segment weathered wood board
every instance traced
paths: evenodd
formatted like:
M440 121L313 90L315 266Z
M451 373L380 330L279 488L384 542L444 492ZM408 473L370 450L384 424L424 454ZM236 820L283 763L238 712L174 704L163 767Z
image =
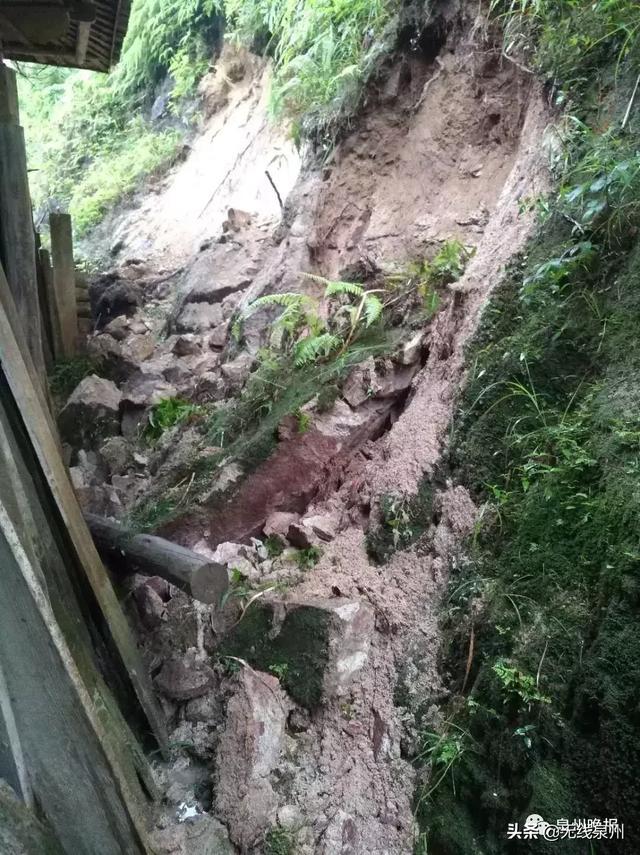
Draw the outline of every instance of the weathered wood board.
M60 531L64 532L70 555L76 563L75 574L85 580L108 627L108 639L122 664L124 673L160 746L167 746L164 719L127 623L85 523L61 456L56 432L45 404L42 390L38 391L19 347L5 307L12 305L11 295L6 292L6 285L0 275L0 365L30 441L46 485L51 494L53 511L58 515Z
M8 694L12 704L30 784L39 807L65 852L92 855L138 855L149 852L143 818L138 812L139 801L120 765L120 759L113 749L114 737L106 731L97 700L87 690L40 583L40 577L21 545L20 538L5 509L0 502L0 564L2 571L0 606L0 659Z
M77 317L76 288L75 281L76 277L73 250L71 217L67 214L61 213L51 213L49 217L54 290L61 333L64 358L70 358L76 353L76 342L78 334Z
M27 173L26 153L23 130L19 125L15 72L0 61L0 259L13 295L26 341L39 376L44 377L44 361L41 336L41 322L36 267L36 250Z

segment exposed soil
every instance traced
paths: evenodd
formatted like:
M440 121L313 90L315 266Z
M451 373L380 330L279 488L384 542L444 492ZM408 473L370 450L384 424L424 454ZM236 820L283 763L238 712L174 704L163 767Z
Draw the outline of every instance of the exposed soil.
M227 396L242 387L253 353L264 339L265 319L248 331L248 362L241 364L228 339L228 310L258 294L301 289L300 271L367 278L383 268L430 256L443 240L456 237L477 250L462 279L450 288L406 383L392 394L354 405L341 400L333 414L314 415L309 431L284 430L274 454L228 493L224 508L201 509L172 527L172 538L222 559L221 547L237 541L254 552L234 553L262 583L290 585L286 593L267 592L276 614L292 604L311 601L323 610L342 609L332 643L323 701L310 711L295 705L280 687L277 670L263 675L240 661L240 675L230 676L219 663L204 674L216 689L188 700L165 685L163 698L176 740L192 747L165 772L170 791L168 812L156 831L158 848L167 853L261 852L267 830L280 827L296 841L294 852L319 854L411 853L414 839L413 804L415 781L410 759L418 727L437 716L436 699L443 691L437 672L437 606L451 566L462 557L464 539L472 529L477 513L465 489L434 481L464 370L464 347L505 264L523 245L534 223L519 203L546 189L544 134L549 118L539 90L468 22L437 43L396 56L377 85L356 128L321 167L308 163L294 188L296 156L268 125L264 109L267 68L257 60L245 60L246 76L221 110L162 192L124 222L127 254L143 253L156 267L185 265L186 274L162 290L157 302L172 305L173 319L212 317L186 341L155 344L136 370L164 385L178 364L197 378L191 393L224 379ZM196 606L183 595L136 580L134 585L146 656L155 674L169 658L189 656L199 670L235 622L237 610L225 615ZM434 484L432 519L419 543L379 567L366 554L366 527L378 525L382 496L414 496L424 479ZM248 546L274 512L295 513L324 550L320 562L307 571L283 569ZM205 815L179 826L168 820L191 799ZM270 168L286 203L283 220L272 188L257 183ZM224 242L213 242L193 259L194 246L205 237L216 239L225 221ZM203 183L201 171L214 152L221 160ZM348 430L335 433L345 409L355 421ZM202 842L202 822L209 823L214 849ZM135 318L148 321L148 303L135 309ZM247 219L235 220L228 207L247 212ZM168 447L163 454L176 462L179 449Z
M174 268L190 260L204 242L217 238L229 208L250 211L255 220L274 226L281 219L280 203L266 175L268 171L282 198L286 199L298 177L301 161L286 124L270 122L268 105L270 71L268 62L241 49L227 44L213 71L201 81L203 127L185 151L181 162L156 185L154 193L142 192L123 210L117 209L90 238L93 255L104 255L110 248L116 258L139 257L152 260L154 266Z

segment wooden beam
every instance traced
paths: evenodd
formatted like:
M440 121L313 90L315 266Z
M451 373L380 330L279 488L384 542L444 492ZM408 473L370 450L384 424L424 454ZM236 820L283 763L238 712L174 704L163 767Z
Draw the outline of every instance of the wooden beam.
M29 45L29 40L25 34L0 10L0 32L4 34L5 40L7 35L16 40L23 45Z
M77 31L76 52L75 56L76 62L80 65L84 65L86 58L90 38L91 26L91 22L79 22Z
M59 61L67 63L71 65L76 61L75 53L69 50L67 46L36 47L14 42L4 42L2 47L5 57L12 58L15 56L24 57L24 61L30 61L30 57L41 59L53 58Z
M25 144L23 130L17 123L17 101L15 71L0 62L0 96L4 97L0 105L0 139L0 258L17 307L22 327L21 343L28 346L39 377L44 378L44 361L41 338L41 324L37 278L34 231L28 182Z
M111 640L124 668L127 679L161 747L166 748L167 742L165 721L129 627L84 520L60 453L57 436L43 402L43 394L37 392L3 306L12 300L10 294L4 293L3 282L0 276L0 363L32 443L35 454L69 540L69 546L83 571L106 623Z
M64 357L69 359L76 353L77 327L78 318L75 288L75 267L73 253L72 224L70 215L62 213L51 213L49 217L53 271L54 290L61 332Z
M129 574L138 572L144 575L161 577L203 603L220 606L229 584L226 567L188 549L161 538L149 535L134 535L116 522L91 514L84 515L98 549L105 560L116 568Z

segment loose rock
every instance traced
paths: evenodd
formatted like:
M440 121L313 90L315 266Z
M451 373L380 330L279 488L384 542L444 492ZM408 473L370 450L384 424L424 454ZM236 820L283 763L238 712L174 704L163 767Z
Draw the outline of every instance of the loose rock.
M121 394L113 382L99 377L94 374L83 379L71 395L59 416L59 426L63 438L76 449L81 448L89 449L98 447L103 439L120 432L120 410Z
M214 674L211 668L203 662L199 662L193 657L179 659L172 659L165 662L155 679L155 683L158 689L169 698L180 701L188 700L202 696L214 686Z

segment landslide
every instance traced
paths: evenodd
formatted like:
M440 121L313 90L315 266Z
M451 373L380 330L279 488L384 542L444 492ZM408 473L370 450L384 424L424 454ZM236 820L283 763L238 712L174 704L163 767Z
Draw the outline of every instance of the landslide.
M419 837L413 806L423 733L442 724L438 704L447 692L438 669L438 605L479 516L469 491L442 476L449 426L465 371L465 348L505 267L530 237L536 217L529 202L548 188L545 148L549 113L536 80L503 56L500 35L466 8L445 11L421 31L407 31L368 87L365 105L350 129L322 160L308 151L301 167L283 132L267 122L268 64L246 52L227 48L221 58L224 86L204 134L154 199L116 225L118 262L91 283L95 328L88 342L88 373L60 412L75 485L86 509L118 518L138 529L157 531L228 566L233 592L222 609L203 607L161 581L137 577L126 583L129 605L177 747L172 763L162 769L168 803L156 830L158 848L168 852L201 852L213 838L221 852L407 853ZM252 315L248 309L260 296L302 294L318 300L318 317L328 324L335 305L323 297L325 282L340 280L382 293L387 304L380 323L316 361L297 367L273 338L280 314L271 303ZM432 278L441 259L449 259L446 277ZM284 208L264 174L266 168L278 188Z

